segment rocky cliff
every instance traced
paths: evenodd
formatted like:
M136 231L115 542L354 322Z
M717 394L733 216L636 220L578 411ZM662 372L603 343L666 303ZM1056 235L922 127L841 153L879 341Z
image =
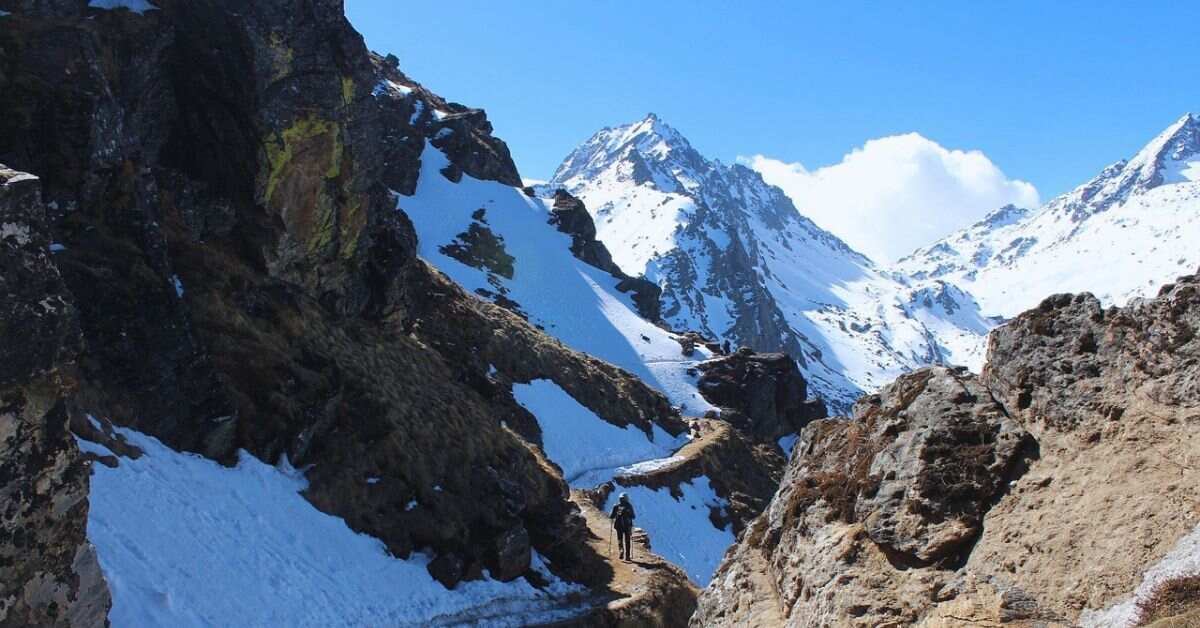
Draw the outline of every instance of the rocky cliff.
M780 488L766 512L747 528L702 596L693 626L775 625L804 626L1133 625L1136 605L1164 575L1143 579L1148 570L1167 575L1195 562L1194 545L1180 540L1198 527L1196 461L1200 392L1196 385L1200 321L1200 276L1192 274L1164 287L1156 298L1105 310L1092 295L1056 295L992 333L988 365L980 377L938 367L915 372L856 404L852 417L813 422L802 432Z
M110 601L93 548L85 536L88 508L89 469L68 429L69 397L75 385L73 369L81 342L76 305L50 258L48 228L38 178L0 166L0 293L6 296L0 304L0 626L104 626Z
M284 458L307 471L310 503L378 539L398 558L419 550L432 555L429 571L448 587L487 573L502 581L526 575L535 548L550 559L559 575L595 583L604 577L561 476L530 449L539 442L536 421L512 398L512 383L550 379L605 421L650 433L652 427L677 435L685 427L664 397L624 371L566 347L509 312L473 297L417 258L416 232L395 199L416 184L424 147L434 145L450 159L438 175L454 181L467 175L517 186L517 171L482 111L446 102L398 72L394 59L371 55L345 19L339 1L307 0L256 2L165 0L144 11L96 9L81 1L0 0L5 15L0 35L0 162L37 174L47 210L44 235L31 242L5 225L5 245L38 252L40 265L6 268L4 280L20 286L32 310L5 305L1 329L8 334L36 332L38 352L20 352L5 397L6 427L18 436L4 445L31 452L23 468L5 470L4 482L33 487L38 472L63 485L53 504L35 501L25 507L70 509L71 515L39 541L56 553L5 552L4 606L19 624L52 599L63 616L85 606L103 617L104 601L86 578L17 595L18 585L39 572L61 581L83 543L87 473L75 452L59 400L65 393L81 410L157 437L171 446L232 464L239 449L272 463ZM76 389L29 383L78 349ZM76 316L29 318L37 308L78 310ZM75 570L96 572L84 549Z

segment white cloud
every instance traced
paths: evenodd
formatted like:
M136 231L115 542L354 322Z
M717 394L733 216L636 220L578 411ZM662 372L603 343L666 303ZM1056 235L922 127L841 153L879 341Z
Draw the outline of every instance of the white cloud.
M840 163L810 171L799 163L787 163L761 155L740 159L762 175L766 181L783 189L803 214L881 264L887 264L958 229L967 226L990 211L1009 203L1024 207L1036 207L1039 203L1038 192L1032 184L1009 178L980 151L949 150L915 133L870 140L844 157Z

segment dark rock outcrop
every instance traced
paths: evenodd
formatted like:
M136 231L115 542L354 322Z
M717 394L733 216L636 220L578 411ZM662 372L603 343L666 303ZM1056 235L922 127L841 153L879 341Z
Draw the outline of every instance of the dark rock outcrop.
M740 429L763 439L774 440L782 436L799 432L809 422L827 416L824 405L820 400L808 400L808 387L795 362L784 353L756 353L744 348L730 355L700 363L697 368L702 371L698 383L698 389L708 402L722 409L721 417Z
M0 296L0 401L0 626L92 627L105 625L110 600L93 548L85 537L90 469L68 429L68 404L74 382L71 370L81 342L75 306L51 257L45 211L39 196L40 183L35 177L0 166Z
M555 191L550 222L561 232L571 235L572 239L571 252L581 261L607 272L620 281L616 287L621 292L632 293L631 297L641 316L649 321L661 324L661 288L643 277L629 277L614 262L610 253L604 243L596 239L597 232L592 218L581 200L560 189Z
M476 179L497 181L515 187L523 185L506 143L491 134L493 129L484 111L447 101L410 78L398 69L398 58L368 53L378 79L371 89L372 96L390 103L418 133L392 123L380 139L383 148L384 180L389 188L402 194L411 195L415 192L421 154L427 143L431 143L451 159L451 172L445 174L455 180L464 173Z
M445 151L457 173L519 185L511 159L482 112L446 102L402 75L392 59L369 54L337 0L161 0L147 13L90 9L84 3L0 0L0 10L14 10L0 30L0 160L41 176L65 290L74 295L82 338L75 403L90 413L156 436L171 446L231 463L240 448L272 463L285 454L297 465L312 465L306 496L315 506L380 539L399 557L419 548L439 557L431 567L448 585L486 570L506 578L520 576L535 547L566 575L588 563L579 520L562 479L540 462L517 428L537 443L536 424L512 398L508 386L535 378L550 378L607 421L649 431L652 422L675 434L685 427L664 398L622 370L570 350L508 312L466 294L416 257L416 232L390 192L415 190L422 152L429 143ZM64 330L48 326L38 331L48 344ZM23 359L45 361L54 356L35 352Z

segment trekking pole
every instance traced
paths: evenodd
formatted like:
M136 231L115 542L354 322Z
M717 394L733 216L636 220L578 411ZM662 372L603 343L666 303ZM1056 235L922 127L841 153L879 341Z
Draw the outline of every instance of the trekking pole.
M611 558L613 541L613 532L615 525L610 524L610 540L608 556Z

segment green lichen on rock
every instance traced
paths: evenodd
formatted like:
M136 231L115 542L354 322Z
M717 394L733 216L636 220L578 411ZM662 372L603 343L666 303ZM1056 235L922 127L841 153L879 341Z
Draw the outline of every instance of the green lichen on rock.
M313 139L332 133L332 149L330 153L330 162L326 172L326 178L336 177L339 172L342 147L338 140L339 128L336 122L321 119L313 114L299 120L278 134L278 138L269 138L265 143L269 170L264 200L270 205L277 188L286 175L290 174L289 168L298 152L297 148L303 144L308 145Z
M346 76L341 79L342 100L344 105L348 105L352 103L354 99L355 89L355 85L352 77Z
M287 75L291 69L294 56L294 52L291 47L287 46L284 42L283 36L278 32L272 32L269 38L269 49L271 57L272 74L273 78L277 80Z
M304 243L308 253L318 252L334 243L340 230L352 240L357 239L357 231L366 223L361 208L361 198L346 202L338 199L351 197L346 188L344 165L345 148L339 123L310 114L265 141L267 173L263 200L266 205L283 216L291 232ZM354 244L343 246L343 254L352 254ZM345 215L339 217L339 208Z
M345 205L339 215L339 227L343 238L340 249L340 255L347 260L355 256L359 240L358 235L366 225L367 219L366 213L363 209L363 201L359 199Z

